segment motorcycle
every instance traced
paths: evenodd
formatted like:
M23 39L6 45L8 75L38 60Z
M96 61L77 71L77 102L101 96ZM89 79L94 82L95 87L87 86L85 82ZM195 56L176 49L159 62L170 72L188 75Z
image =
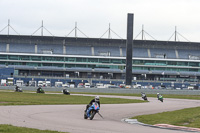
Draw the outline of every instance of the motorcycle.
M98 114L100 109L98 102L97 104L97 102L93 102L91 106L85 111L84 115L84 119L90 118L88 119L92 120L97 112Z
M16 91L14 92L23 92L22 89L23 88L18 88L16 89L17 88L13 89Z
M45 93L43 89L42 88L38 88L36 92L37 93Z
M141 93L142 99L147 101L147 97L145 93Z
M63 94L70 95L70 93L67 89L64 89L61 91Z
M163 97L164 96L160 95L158 97L158 101L159 99L162 103L163 101Z

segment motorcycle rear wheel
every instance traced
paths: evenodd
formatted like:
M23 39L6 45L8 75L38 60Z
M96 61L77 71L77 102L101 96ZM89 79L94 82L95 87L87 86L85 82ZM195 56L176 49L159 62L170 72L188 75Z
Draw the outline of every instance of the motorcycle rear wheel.
M94 117L96 113L96 111L91 111L90 119L91 121Z
M84 112L84 119L87 119L88 118L86 112Z

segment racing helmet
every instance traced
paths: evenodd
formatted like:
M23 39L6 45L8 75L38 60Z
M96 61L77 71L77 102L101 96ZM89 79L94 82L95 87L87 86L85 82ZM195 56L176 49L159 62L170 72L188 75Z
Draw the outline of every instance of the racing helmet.
M99 96L95 96L95 102L98 102L99 100Z
M156 94L159 95L159 93Z

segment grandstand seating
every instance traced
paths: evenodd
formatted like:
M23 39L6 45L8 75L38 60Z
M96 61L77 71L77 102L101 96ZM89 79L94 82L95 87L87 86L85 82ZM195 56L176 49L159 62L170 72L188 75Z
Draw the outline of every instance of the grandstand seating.
M92 54L91 50L91 46L75 46L67 45L66 48L66 54L69 55L87 55L91 56Z
M175 59L176 57L175 53L175 49L166 49L156 48L152 48L151 50L150 48L151 57L154 58L159 58L159 55L163 55L163 58L166 58ZM165 57L164 56L165 54Z
M5 52L6 50L6 44L1 44L0 42L0 52Z
M46 45L42 44L38 44L37 46L38 50L38 53L43 53L44 49L45 50L49 51L47 50L51 51L52 49L52 54L63 54L63 45L57 44L50 44Z
M120 52L119 47L105 46L106 47L99 46L95 46L94 48L94 52L95 56L99 56L103 55L119 57L120 56Z
M133 48L133 57L137 57L148 58L148 55L147 48Z
M135 48L134 46L133 51L133 57L139 57L144 58L148 58L148 55L147 48ZM123 46L122 51L123 56L126 56L126 47L124 47Z
M9 45L9 52L26 53L35 53L35 45L33 44L16 44L12 43L10 44Z
M120 57L120 47L118 46L94 46L94 55L97 56L107 56ZM155 48L151 48L149 49L151 57L152 58L164 58L164 54L165 54L165 58L170 59L176 59L175 49L167 49ZM92 56L92 51L91 46L83 46L67 45L66 48L66 54L69 55L85 55ZM26 43L20 44L14 43L10 43L9 46L9 52L26 53L35 53L35 44L24 44ZM43 53L44 50L51 51L52 49L52 54L63 54L63 45L59 44L37 44L37 52L39 53ZM180 59L200 59L200 53L198 50L178 49L177 48L179 60ZM142 48L134 47L133 50L133 57L148 58L149 58L148 53L148 49L146 48ZM0 46L0 52L6 52L6 44L1 43ZM122 56L125 57L126 55L126 47L122 47Z
M190 54L192 56L200 56L200 52L197 50L190 50L186 49L188 50L179 49L178 52L180 60L181 59L189 59Z

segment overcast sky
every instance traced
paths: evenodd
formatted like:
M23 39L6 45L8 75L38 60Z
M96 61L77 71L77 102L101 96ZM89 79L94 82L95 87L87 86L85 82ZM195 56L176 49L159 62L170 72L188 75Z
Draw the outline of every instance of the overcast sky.
M142 25L144 25L144 31L148 33L144 35L147 40L154 40L152 39L168 41L169 39L173 41L175 37L171 35L175 32L175 25L177 28L177 32L181 34L177 37L181 41L185 41L200 42L200 0L0 0L0 34L8 34L8 28L4 29L8 24L8 19L10 19L10 24L12 28L21 35L32 35L42 24L42 19L45 28L55 36L67 36L75 27L75 22L77 22L77 26L80 31L76 32L78 37L86 37L80 32L82 32L87 36L91 38L100 38L104 34L103 38L108 38L108 32L104 33L109 29L109 24L110 22L110 27L113 32L111 32L111 38L119 38L119 36L126 40L127 22L127 13L134 13L134 39L142 30ZM41 35L41 30L39 30L33 35ZM50 36L50 34L44 29L44 35ZM11 28L10 29L10 34L17 34ZM74 30L69 36L75 36ZM140 39L142 38L141 34L135 39ZM148 36L149 33L152 37ZM183 37L187 39L186 41Z

